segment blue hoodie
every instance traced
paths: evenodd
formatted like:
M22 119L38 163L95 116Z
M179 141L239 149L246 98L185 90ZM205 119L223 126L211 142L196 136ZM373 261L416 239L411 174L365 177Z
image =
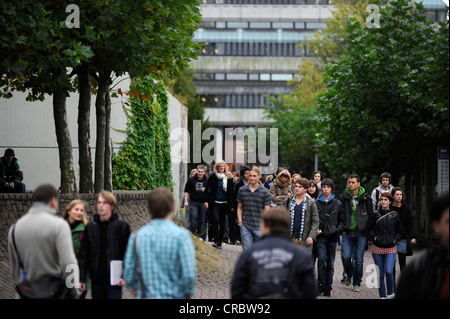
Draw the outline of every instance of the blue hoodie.
M323 194L322 192L318 197L317 200L319 200L325 203L332 201L335 197L336 196L332 193L329 200L327 201L324 199Z
M319 229L323 231L318 237L324 238L328 241L337 241L339 235L341 234L345 227L345 215L342 203L338 200L336 198L334 194L331 194L330 198L327 202L324 198L323 193L319 195L316 201L316 205L318 209L319 219L320 220Z

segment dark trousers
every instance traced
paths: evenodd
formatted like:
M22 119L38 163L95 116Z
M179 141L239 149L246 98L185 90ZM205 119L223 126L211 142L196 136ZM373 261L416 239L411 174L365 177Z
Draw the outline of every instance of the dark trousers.
M204 239L206 238L206 229L205 225L206 217L206 212L207 210L203 203L204 202L191 201L189 205L189 220L190 218L189 226L191 233L195 235Z
M223 240L225 228L225 218L228 217L229 223L232 219L231 212L227 203L215 203L213 209L213 213L214 229L217 236L214 241L220 245L221 245ZM229 227L229 238L231 241L235 241L235 236L234 227Z
M122 287L118 286L112 286L108 284L106 284L92 283L91 289L92 295L92 299L122 299Z
M316 243L317 247L318 259L318 283L321 288L327 290L331 290L333 281L334 270L334 266L336 251L337 242L329 241L319 238Z
M24 183L20 182L19 183L15 183L15 185L14 189L9 188L5 187L5 185L0 183L0 193L25 193L26 191L26 187Z

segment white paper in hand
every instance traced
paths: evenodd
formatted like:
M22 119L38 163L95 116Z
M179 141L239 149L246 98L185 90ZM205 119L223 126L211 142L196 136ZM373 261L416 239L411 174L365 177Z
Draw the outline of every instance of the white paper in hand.
M117 285L118 282L122 276L123 266L123 261L121 260L111 260L110 265L110 285L115 286L113 285Z

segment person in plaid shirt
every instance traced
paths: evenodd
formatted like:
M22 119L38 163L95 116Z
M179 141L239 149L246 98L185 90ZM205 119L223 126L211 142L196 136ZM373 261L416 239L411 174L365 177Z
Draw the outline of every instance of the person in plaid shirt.
M127 287L131 290L137 291L136 298L177 299L188 298L195 294L196 265L194 244L190 233L173 222L172 218L174 214L174 200L171 191L165 188L158 188L150 192L148 199L148 205L151 221L135 233L130 236L124 260L124 269L123 278ZM134 239L137 235L136 248L142 273L142 280L145 287L141 287L136 269L137 264L135 254Z

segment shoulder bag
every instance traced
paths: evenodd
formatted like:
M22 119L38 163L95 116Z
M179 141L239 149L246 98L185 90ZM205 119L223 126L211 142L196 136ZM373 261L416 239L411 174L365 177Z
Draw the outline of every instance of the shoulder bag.
M12 230L12 239L15 251L18 259L18 263L22 276L22 280L16 284L16 290L19 295L22 299L63 299L69 296L69 291L65 284L65 280L62 276L46 275L34 280L30 280L27 278L27 274L24 268L24 265L20 256L16 245L14 233L15 229L15 224Z

